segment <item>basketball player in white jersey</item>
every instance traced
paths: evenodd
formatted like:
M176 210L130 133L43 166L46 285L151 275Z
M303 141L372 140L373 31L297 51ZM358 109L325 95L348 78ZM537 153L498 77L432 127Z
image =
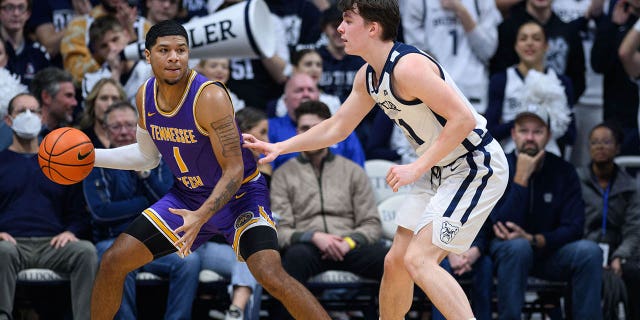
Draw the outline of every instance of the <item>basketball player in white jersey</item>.
M488 103L489 71L488 67L489 61L496 51L498 44L498 26L503 19L496 6L494 1L470 0L406 0L401 9L403 30L406 44L412 45L427 52L439 61L441 65L445 67L462 92L480 114L484 114Z
M356 73L352 91L336 114L304 133L285 141L274 144L265 143L245 134L245 146L266 154L262 162L273 161L279 154L325 148L347 137L376 103L399 125L416 150L419 157L414 163L392 166L387 175L387 182L394 191L405 185L415 183L403 206L398 210L397 219L398 227L393 244L385 260L385 269L380 291L380 311L382 320L403 319L412 304L414 282L418 285L447 319L472 319L473 315L469 302L459 284L439 263L451 252L459 254L468 249L495 204L503 194L508 178L508 165L502 149L485 128L486 120L478 114L437 62L414 47L394 42L400 18L397 0L339 0L339 7L343 12L343 20L337 29L345 43L346 53L361 56L367 63Z

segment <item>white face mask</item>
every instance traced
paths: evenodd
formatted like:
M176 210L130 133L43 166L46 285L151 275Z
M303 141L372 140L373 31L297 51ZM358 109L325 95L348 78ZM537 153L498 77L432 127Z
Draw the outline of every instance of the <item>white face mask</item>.
M12 125L12 129L20 138L27 139L32 139L36 137L39 133L41 129L42 125L41 118L37 114L33 113L29 110L26 110L16 116L13 120Z

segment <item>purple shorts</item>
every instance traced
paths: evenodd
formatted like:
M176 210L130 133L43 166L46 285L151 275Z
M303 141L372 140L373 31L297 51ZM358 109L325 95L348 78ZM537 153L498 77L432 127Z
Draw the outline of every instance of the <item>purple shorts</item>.
M238 255L238 245L240 237L245 231L256 226L266 226L276 229L269 206L269 192L263 176L259 174L256 178L242 185L232 199L218 212L203 225L191 248L192 252L216 234L222 234ZM143 215L173 244L180 237L173 231L184 224L182 217L169 212L168 208L189 208L188 201L184 201L179 193L172 189L163 197L144 211Z

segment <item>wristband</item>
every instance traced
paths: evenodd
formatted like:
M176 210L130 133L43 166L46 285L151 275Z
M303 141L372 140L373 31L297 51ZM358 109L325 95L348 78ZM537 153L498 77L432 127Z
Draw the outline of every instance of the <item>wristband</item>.
M352 238L347 236L347 237L342 238L348 243L348 244L350 248L350 249L354 249L356 247L356 243Z

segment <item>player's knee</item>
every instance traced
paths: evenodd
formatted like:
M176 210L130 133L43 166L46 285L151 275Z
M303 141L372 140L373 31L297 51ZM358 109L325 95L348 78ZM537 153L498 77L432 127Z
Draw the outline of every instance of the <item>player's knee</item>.
M264 263L251 269L251 271L255 278L262 286L266 290L272 294L277 296L277 292L281 291L283 286L286 285L287 281L290 277L284 270L279 263Z
M435 257L428 256L412 250L408 250L403 259L404 264L406 269L412 278L416 279L415 278L423 272L420 272L426 268L434 268L439 267ZM429 272L428 274L433 274L433 272Z
M385 273L394 273L399 270L404 269L404 256L393 250L390 250L386 255L384 261L384 267Z
M112 246L103 254L100 263L100 270L111 273L125 274L138 268L131 266L128 262L128 255L122 251L117 249Z

